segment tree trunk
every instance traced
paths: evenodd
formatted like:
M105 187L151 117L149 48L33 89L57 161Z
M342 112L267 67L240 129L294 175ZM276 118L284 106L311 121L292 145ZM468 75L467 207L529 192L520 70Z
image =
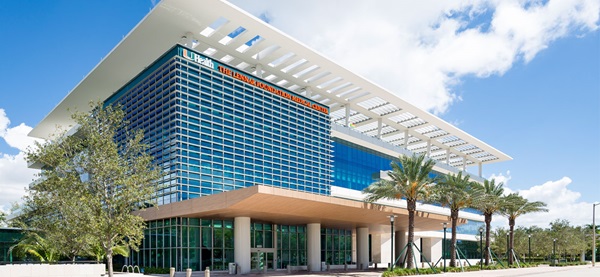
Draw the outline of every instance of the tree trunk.
M450 267L456 267L456 233L458 214L458 209L451 209L451 217L452 229L450 251Z
M406 264L406 268L413 268L413 249L412 245L414 238L414 225L416 206L416 200L407 200L407 207L409 214L408 231L407 252L406 257L407 261ZM394 235L393 233L392 236Z
M490 251L489 252L490 246L490 238L491 226L492 214L485 214L486 233L485 250L484 248L485 254L485 265L487 266L489 265L490 257L489 255Z
M509 224L510 228L509 235L508 256L508 264L509 266L513 264L513 255L512 257L513 249L513 230L514 232L515 219L510 219L509 217Z
M113 277L113 256L112 249L110 248L106 250L106 255L108 271L108 275L109 277Z

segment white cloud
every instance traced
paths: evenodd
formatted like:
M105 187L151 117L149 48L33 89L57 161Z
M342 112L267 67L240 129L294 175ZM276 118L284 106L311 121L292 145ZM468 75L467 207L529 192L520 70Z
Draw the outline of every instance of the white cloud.
M510 171L511 170L507 170L506 173L493 174L487 179L492 180L494 180L496 184L498 184L503 183L504 193L505 195L508 194L512 193L513 191L509 188L507 186L509 182L512 178Z
M32 181L37 170L29 169L25 160L23 151L27 149L28 146L32 146L35 140L26 135L32 128L23 124L10 128L10 121L3 109L0 109L0 137L4 139L9 146L20 150L19 154L13 155L0 153L0 189L3 193L0 193L0 210L7 212L11 209L11 204L20 200L25 193L25 188Z
M475 1L471 0L453 1L379 1L375 3L368 1L234 1L235 4L255 15L266 15L271 24L337 62L385 87L402 98L420 107L439 114L445 112L452 103L461 100L453 89L465 75L483 77L503 74L519 61L528 62L555 40L567 36L579 36L598 29L600 3L595 0L563 0L537 1L505 0Z
M516 219L517 226L529 226L536 225L543 228L548 227L549 223L557 219L567 219L571 225L579 226L580 225L589 224L592 218L592 203L580 202L581 193L573 191L567 187L573 182L569 177L565 177L554 181L548 181L543 184L535 186L525 190L516 190L519 194L530 201L541 201L547 204L548 212L526 214ZM493 222L493 226L508 227L508 220L500 215L494 215Z

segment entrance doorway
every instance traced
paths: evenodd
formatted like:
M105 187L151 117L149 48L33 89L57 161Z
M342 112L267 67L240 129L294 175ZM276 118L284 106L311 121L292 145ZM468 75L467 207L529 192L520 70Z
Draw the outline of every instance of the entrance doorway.
M270 270L274 269L275 262L275 258L274 251L252 251L251 254L251 270L254 271L264 271L265 269Z

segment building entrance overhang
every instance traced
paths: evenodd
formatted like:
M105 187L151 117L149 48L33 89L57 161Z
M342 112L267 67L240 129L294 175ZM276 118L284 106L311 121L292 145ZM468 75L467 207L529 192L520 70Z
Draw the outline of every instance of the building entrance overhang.
M262 221L283 224L298 225L312 223L319 223L324 227L347 228L368 227L371 232L388 232L390 223L388 215L397 214L395 229L400 230L407 230L408 214L408 209L354 200L314 194L267 186L258 185L255 186L173 203L164 205L157 208L150 208L139 213L145 220L154 220L173 217L222 218L249 217L256 221ZM428 212L418 211L415 215L415 231L432 231L442 229L442 223L451 221L448 216ZM467 223L467 219L459 219L459 224Z

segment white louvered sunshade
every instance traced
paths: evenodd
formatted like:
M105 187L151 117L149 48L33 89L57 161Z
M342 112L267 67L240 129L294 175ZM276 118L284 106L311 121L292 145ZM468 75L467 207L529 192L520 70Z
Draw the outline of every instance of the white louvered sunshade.
M78 103L82 94L110 95L175 43L181 43L212 58L244 71L260 76L269 81L328 106L333 123L344 125L397 146L401 146L415 153L428 153L431 158L456 167L510 160L512 158L435 116L412 105L379 86L346 69L259 19L228 3L218 0L197 1L179 0L162 0L123 40L55 109L31 134L43 137L43 128L50 118L60 116L59 108Z

